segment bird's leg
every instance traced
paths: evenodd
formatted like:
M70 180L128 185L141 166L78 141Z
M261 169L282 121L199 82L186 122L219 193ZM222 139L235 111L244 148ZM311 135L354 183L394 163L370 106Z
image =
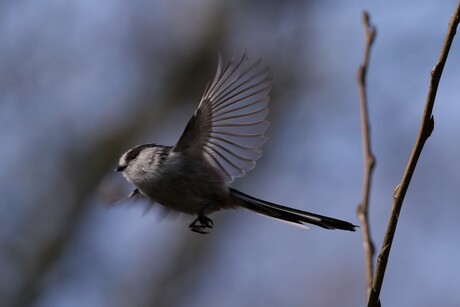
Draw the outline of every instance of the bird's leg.
M133 190L134 191L130 193L128 197L128 199L136 199L142 197L142 195L138 189L137 188Z
M208 228L212 229L213 227L213 221L209 218L203 214L199 214L195 220L189 225L190 230L197 233L203 234L207 234L209 232L204 230Z
M190 230L197 233L203 234L207 234L209 232L204 230L208 228L211 229L213 228L213 221L204 214L204 212L207 206L205 206L198 212L197 217L189 226Z

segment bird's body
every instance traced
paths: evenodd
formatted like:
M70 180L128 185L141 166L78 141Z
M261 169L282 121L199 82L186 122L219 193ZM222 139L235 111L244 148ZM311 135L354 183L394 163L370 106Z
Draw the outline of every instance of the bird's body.
M206 89L198 108L189 122L177 144L173 146L150 144L137 146L127 151L120 159L118 168L129 182L136 186L135 195L141 195L170 209L198 216L190 226L191 230L200 233L206 233L206 229L214 227L207 215L218 210L243 207L261 214L299 225L307 223L314 224L324 228L349 230L354 231L355 226L347 222L267 202L250 196L229 187L234 178L243 176L246 171L255 167L255 162L262 154L261 147L266 139L264 135L268 125L267 120L269 95L272 80L267 69L262 68L259 62L249 65L244 55L238 62L233 59L224 69L220 58L216 76Z
M209 164L202 161L193 160L179 152L174 152L171 146L162 146L154 144L142 145L146 146L143 154L149 155L148 159L155 162L155 157L160 151L164 156L160 166L146 169L145 172L140 172L138 176L127 177L128 180L138 188L140 193L157 203L161 204L168 208L181 212L189 214L196 214L201 210L206 214L228 207L228 187L220 173Z

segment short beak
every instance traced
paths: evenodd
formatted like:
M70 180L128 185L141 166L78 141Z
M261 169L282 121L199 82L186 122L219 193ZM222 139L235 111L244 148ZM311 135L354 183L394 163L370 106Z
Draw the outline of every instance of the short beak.
M127 166L119 166L114 170L117 172L123 171L126 167Z

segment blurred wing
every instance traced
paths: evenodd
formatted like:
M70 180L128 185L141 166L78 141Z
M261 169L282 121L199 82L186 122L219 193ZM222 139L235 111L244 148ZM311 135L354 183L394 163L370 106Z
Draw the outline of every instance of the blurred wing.
M189 155L202 155L216 168L221 170L227 181L231 182L234 178L243 176L246 171L255 167L255 161L262 156L261 147L266 140L264 134L270 124L265 119L268 113L269 93L271 89L272 79L267 68L262 68L259 61L249 65L245 54L241 59L235 62L234 56L224 69L220 55L217 72L213 81L207 86L198 108L188 124L183 134L173 150Z

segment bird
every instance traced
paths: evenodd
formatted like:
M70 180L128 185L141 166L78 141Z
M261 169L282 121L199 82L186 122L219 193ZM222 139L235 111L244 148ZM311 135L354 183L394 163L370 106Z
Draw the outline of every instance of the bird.
M357 226L345 221L280 205L253 197L230 187L234 179L244 176L246 172L254 168L258 159L262 156L261 148L267 139L265 133L270 123L266 119L269 110L268 106L273 79L269 68L262 64L261 60L250 62L245 52L240 58L233 55L225 66L219 53L216 75L207 85L197 108L175 146L168 146L152 143L135 146L127 151L120 157L116 171L121 172L127 181L136 187L128 198L143 197L172 210L192 215L196 217L189 225L191 231L206 235L214 226L214 222L207 216L219 210L244 208L256 213L306 228L311 224L324 228L354 231Z

